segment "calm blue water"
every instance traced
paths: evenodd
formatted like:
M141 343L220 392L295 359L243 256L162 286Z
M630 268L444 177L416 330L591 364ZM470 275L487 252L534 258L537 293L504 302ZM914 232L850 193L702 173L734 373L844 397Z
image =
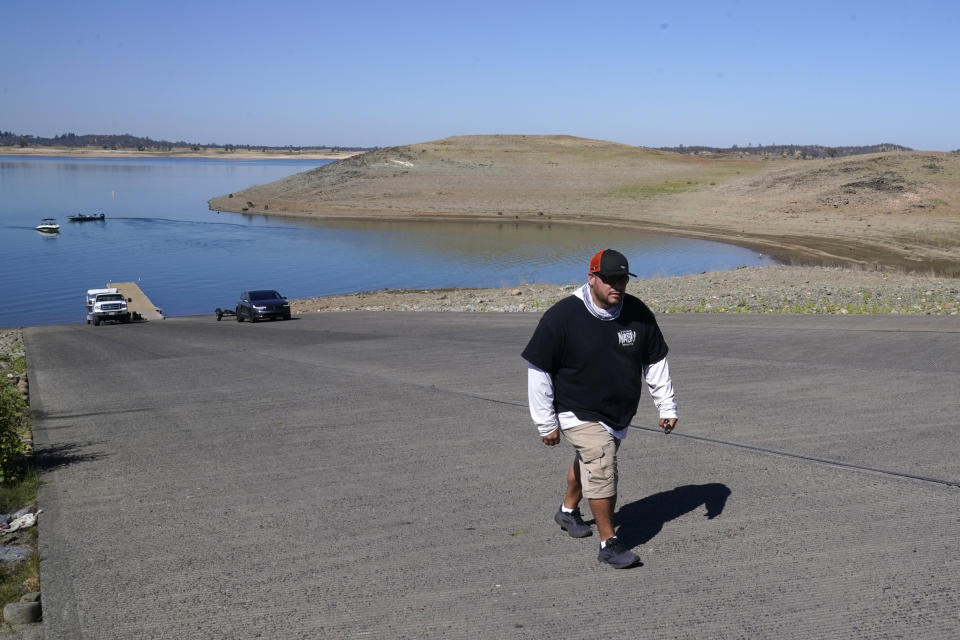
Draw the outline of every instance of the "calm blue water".
M0 328L84 322L83 292L111 281L135 281L167 316L206 314L217 307L232 308L243 289L272 288L291 298L391 288L506 286L529 282L572 283L583 279L588 258L599 249L613 247L625 253L638 276L674 275L773 262L752 251L718 243L604 229L587 229L544 224L391 222L377 223L323 223L209 211L207 199L326 164L313 160L117 159L27 158L0 155ZM61 226L61 234L47 237L33 229L43 217L54 217ZM105 222L69 223L68 214L105 212Z

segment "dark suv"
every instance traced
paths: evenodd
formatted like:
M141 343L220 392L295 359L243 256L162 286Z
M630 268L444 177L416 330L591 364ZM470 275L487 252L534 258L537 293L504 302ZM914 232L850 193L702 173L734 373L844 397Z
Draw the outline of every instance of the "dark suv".
M285 297L281 296L276 290L254 290L243 292L236 306L236 316L238 323L248 318L252 323L262 319L274 319L281 318L287 320L291 318L290 306Z

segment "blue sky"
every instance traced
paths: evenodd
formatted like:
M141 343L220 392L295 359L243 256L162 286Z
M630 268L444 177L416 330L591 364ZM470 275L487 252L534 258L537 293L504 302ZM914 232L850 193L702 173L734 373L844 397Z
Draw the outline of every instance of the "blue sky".
M127 133L159 139L221 144L391 146L466 134L567 134L645 146L783 144L857 145L890 142L927 150L960 149L960 45L960 4L953 0L900 2L655 1L613 2L392 2L199 0L158 2L54 1L5 3L0 40L0 130L44 136L66 133Z

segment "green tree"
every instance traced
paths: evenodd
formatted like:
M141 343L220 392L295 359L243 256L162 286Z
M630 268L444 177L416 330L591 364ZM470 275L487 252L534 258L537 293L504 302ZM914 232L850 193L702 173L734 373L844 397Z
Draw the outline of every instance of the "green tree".
M8 483L17 479L23 466L23 455L25 448L21 438L28 430L27 406L25 402L16 388L3 379L0 383L0 482Z

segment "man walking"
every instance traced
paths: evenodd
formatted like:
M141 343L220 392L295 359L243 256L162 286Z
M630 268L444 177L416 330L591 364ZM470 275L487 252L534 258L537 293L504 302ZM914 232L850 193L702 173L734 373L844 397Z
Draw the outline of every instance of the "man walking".
M614 513L617 497L617 451L638 408L642 387L645 382L659 411L659 427L669 434L677 423L677 407L666 356L668 349L653 314L641 300L625 292L631 274L626 257L609 248L592 256L586 284L570 296L556 303L545 313L521 356L528 362L528 393L531 416L545 445L556 446L564 436L577 452L567 474L567 487L563 502L554 519L570 536L579 538L593 535L590 526L584 523L578 507L582 497L586 496L601 539L598 560L619 568L634 566L640 558L617 540L614 529Z

